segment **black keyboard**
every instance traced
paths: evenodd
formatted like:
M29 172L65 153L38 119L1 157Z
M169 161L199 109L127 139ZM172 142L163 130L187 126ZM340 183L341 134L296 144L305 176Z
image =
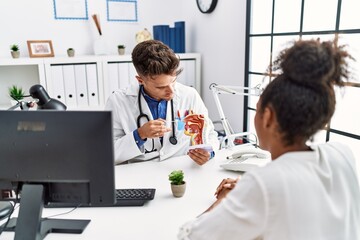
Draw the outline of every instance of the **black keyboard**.
M142 188L136 188L132 189L116 189L115 192L116 199L116 203L112 204L104 205L103 203L101 206L84 204L78 205L71 203L55 203L53 202L44 206L45 208L49 208L72 207L106 207L129 206L143 206L147 201L155 199L154 198L156 189Z
M117 200L130 199L134 200L137 199L148 200L152 200L154 197L155 193L155 189L142 189L136 188L138 189L116 189L116 198Z
M138 188L134 189L116 189L116 201L115 206L143 206L146 201L153 200L155 195L155 189L149 189Z

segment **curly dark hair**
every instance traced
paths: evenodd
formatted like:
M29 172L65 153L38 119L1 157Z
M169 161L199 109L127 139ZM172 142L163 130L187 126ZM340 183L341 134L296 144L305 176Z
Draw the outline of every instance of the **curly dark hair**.
M137 44L132 52L132 61L136 70L139 75L152 78L152 77L163 74L170 75L179 75L183 69L179 69L180 60L170 48L166 45L160 41L156 40L149 40Z
M279 130L286 145L291 145L299 140L306 141L329 122L334 112L336 102L335 98L334 85L343 86L344 80L348 80L349 76L347 58L353 59L344 49L344 46L337 46L337 38L333 41L320 42L320 40L299 40L295 42L293 46L282 51L274 62L272 69L281 71L279 75L271 82L267 86L261 96L258 111L263 112L265 107L270 106L274 109L279 125Z

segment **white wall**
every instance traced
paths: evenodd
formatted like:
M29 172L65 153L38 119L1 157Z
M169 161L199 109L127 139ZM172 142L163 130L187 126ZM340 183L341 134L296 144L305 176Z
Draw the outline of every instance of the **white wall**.
M245 56L245 37L246 15L246 0L226 0L224 1L219 1L216 8L212 14L202 14L197 10L190 20L194 25L190 32L191 38L190 40L191 46L190 50L201 53L203 57L202 72L202 92L203 98L210 111L210 117L214 120L220 120L211 91L209 89L210 83L215 83L225 85L230 85L243 86ZM238 96L223 95L219 97L222 104L224 112L234 130L241 131L243 122L243 96ZM196 1L192 0L192 8L196 9Z
M231 85L243 85L244 72L245 22L246 1L233 0L219 1L215 11L210 14L203 14L198 11L195 0L138 0L138 9L139 19L138 23L110 22L106 21L106 0L88 0L89 20L54 20L53 0L0 0L0 30L3 34L0 39L0 58L11 58L9 48L10 44L20 44L21 57L28 57L26 40L52 40L55 56L65 56L67 47L75 48L77 55L93 55L93 43L98 35L91 14L99 14L104 38L107 43L107 54L117 54L117 44L123 44L127 46L126 53L130 54L135 44L135 33L147 27L152 33L152 25L165 24L171 25L176 21L186 21L186 52L201 52L203 61L202 68L203 79L202 90L204 100L209 109L210 115L213 120L219 119L211 92L208 87L212 83ZM242 114L243 110L242 97L227 96L223 95L220 100L224 102L224 111L234 128L240 130L242 126Z
M65 56L67 48L72 47L76 49L76 54L85 55L93 54L93 42L97 39L98 35L93 21L91 17L92 14L99 14L103 35L107 43L107 50L108 54L117 54L117 44L125 44L127 47L126 53L130 53L135 44L135 33L147 27L152 32L152 26L158 24L173 24L173 22L183 20L182 7L177 0L138 0L138 7L139 21L135 23L117 22L110 22L106 20L106 0L88 0L88 4L89 20L54 20L53 0L38 0L34 1L22 0L0 0L0 29L3 34L0 40L0 57L10 57L10 53L9 46L14 43L20 44L21 56L28 56L26 40L40 40L51 39L54 47L55 56Z

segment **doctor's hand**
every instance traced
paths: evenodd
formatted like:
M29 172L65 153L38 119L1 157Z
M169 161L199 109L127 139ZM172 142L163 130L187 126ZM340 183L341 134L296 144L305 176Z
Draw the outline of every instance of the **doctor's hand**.
M166 121L163 119L159 119L161 118L158 119L149 121L143 125L139 128L138 129L139 137L140 135L141 139L152 138L162 137L165 133L171 131L171 128L166 127Z
M198 164L201 165L205 164L210 158L210 154L207 150L199 148L195 149L193 149L189 150L188 155L190 158Z

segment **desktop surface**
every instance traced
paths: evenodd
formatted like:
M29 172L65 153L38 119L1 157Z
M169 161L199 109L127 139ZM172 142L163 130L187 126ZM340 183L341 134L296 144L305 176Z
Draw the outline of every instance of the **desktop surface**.
M180 226L191 219L194 218L207 209L215 200L214 193L216 188L223 178L231 177L236 178L240 172L227 171L219 166L226 161L226 157L233 151L224 149L216 153L215 158L211 160L203 166L199 166L195 163L187 156L176 157L162 162L149 162L120 165L115 167L115 178L116 188L156 188L156 193L154 199L145 203L143 207L78 208L70 213L57 216L54 218L77 219L91 219L91 221L82 234L60 234L56 233L50 234L45 238L46 240L65 239L73 240L82 239L130 239L134 240L147 239L169 240L173 239L177 239L177 234ZM172 195L168 176L171 171L181 169L184 171L184 179L187 183L187 188L184 196L180 198L176 198ZM50 209L48 208L43 210L43 217L47 217L68 212L73 208L56 208ZM3 232L0 239L13 239L15 233L11 232ZM4 223L3 219L0 223Z

